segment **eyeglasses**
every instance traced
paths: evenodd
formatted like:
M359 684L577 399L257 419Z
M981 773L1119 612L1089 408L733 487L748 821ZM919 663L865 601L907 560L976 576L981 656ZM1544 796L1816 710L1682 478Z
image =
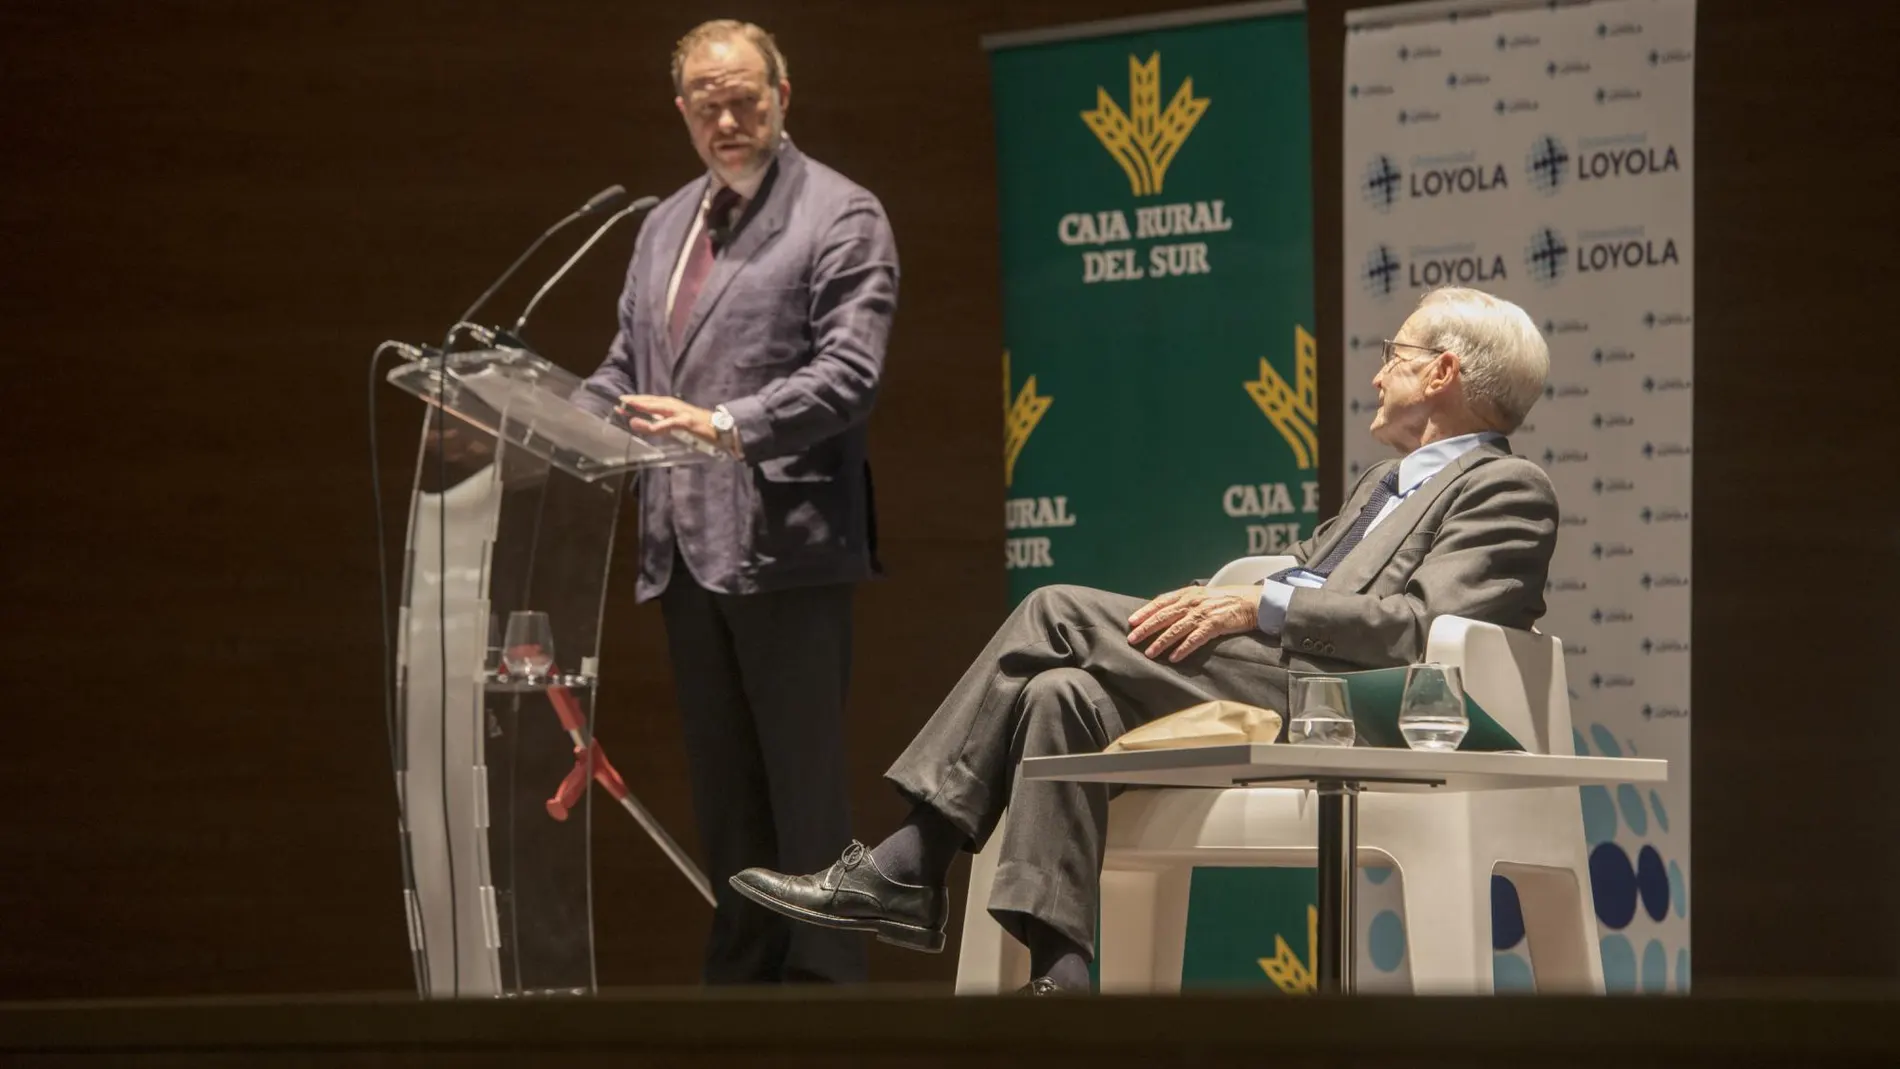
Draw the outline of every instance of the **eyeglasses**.
M1409 349L1420 350L1435 356L1444 350L1435 347L1404 343L1398 343L1390 339L1384 339L1382 345L1382 367L1389 366L1398 356L1396 349Z

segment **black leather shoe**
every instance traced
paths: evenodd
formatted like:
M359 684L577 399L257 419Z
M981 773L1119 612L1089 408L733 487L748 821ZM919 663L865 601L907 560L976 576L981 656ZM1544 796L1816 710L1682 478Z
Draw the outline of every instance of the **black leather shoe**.
M1066 991L1047 975L1033 979L1016 993L1020 995L1037 997L1065 995L1071 993Z
M878 868L869 850L856 840L847 847L839 861L823 872L802 876L789 876L755 866L730 877L730 885L745 898L787 917L828 928L873 932L879 941L929 953L941 953L945 942L944 928L947 920L947 888L903 884L887 878Z

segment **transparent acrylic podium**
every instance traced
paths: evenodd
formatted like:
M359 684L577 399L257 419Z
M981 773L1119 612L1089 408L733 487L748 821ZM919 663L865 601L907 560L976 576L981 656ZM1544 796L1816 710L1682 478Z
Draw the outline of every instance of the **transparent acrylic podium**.
M580 378L523 349L492 349L418 359L391 371L389 381L428 403L409 517L397 651L394 753L410 942L419 992L426 998L592 994L596 989L591 918L590 788L596 781L636 819L710 902L705 876L624 786L593 734L600 626L617 514L628 472L714 460L709 448L636 435L571 402L581 391ZM544 613L552 650L508 636L511 613Z

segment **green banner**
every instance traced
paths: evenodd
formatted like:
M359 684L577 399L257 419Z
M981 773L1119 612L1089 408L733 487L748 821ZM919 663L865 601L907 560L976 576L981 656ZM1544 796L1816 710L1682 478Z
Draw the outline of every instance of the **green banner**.
M1013 602L1043 584L1077 583L1141 595L1177 587L1241 555L1280 552L1312 529L1317 511L1316 399L1308 99L1304 16L1298 12L1032 43L994 42L991 59L999 172L1005 320L1006 556Z
M1305 17L1299 12L1263 15L1251 5L1192 23L1102 35L1086 27L991 42L1005 313L1004 391L1007 565L1012 603L1047 583L1078 583L1141 596L1206 577L1235 556L1283 552L1317 520L1317 375L1313 326L1312 227ZM1309 869L1203 869L1194 876L1183 982L1191 986L1262 986L1292 992L1311 990L1313 872Z

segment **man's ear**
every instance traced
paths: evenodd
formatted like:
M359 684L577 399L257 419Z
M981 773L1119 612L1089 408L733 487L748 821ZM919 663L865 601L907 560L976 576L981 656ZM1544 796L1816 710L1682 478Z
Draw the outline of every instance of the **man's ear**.
M682 96L676 96L674 100L675 106L684 119L686 112L686 106Z
M791 96L791 84L788 79L781 79L778 85L779 106L782 114L789 111Z
M1425 375L1425 386L1429 392L1435 393L1445 390L1458 381L1461 375L1461 369L1457 355L1449 352L1441 352L1434 358Z

